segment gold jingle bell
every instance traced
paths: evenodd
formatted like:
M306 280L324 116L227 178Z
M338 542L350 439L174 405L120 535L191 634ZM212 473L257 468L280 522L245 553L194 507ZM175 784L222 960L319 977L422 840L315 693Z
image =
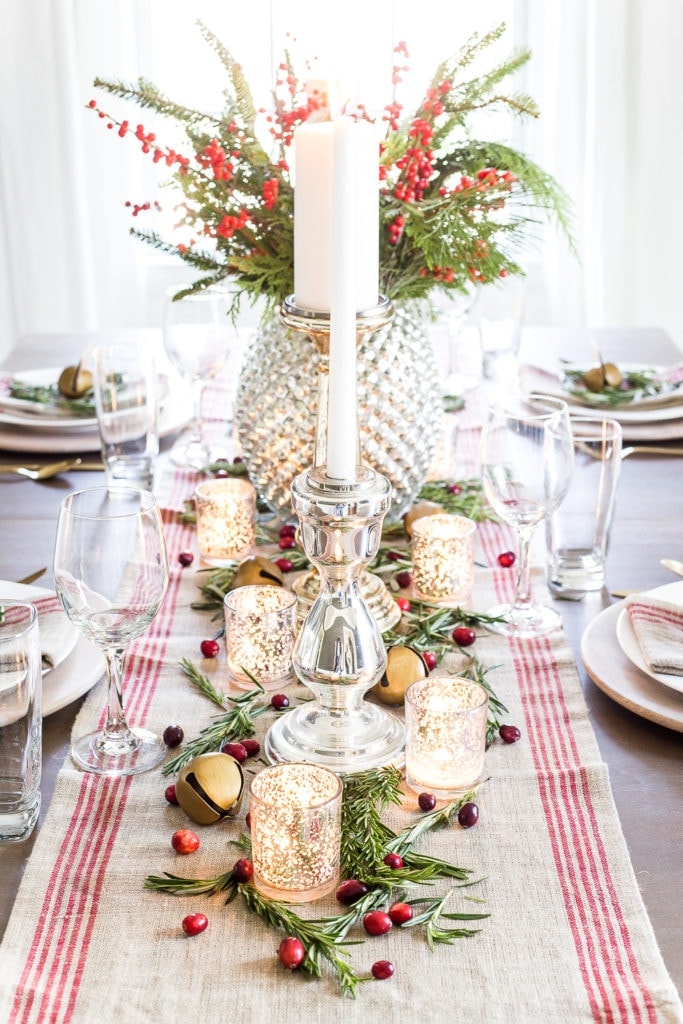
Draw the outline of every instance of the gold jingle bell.
M66 367L60 374L57 385L59 393L65 397L71 399L76 399L81 397L87 393L93 386L93 377L90 371L82 368L80 364L79 365Z
M420 653L409 646L396 645L388 649L386 669L382 678L370 691L381 703L394 706L403 704L406 690L412 683L425 678L428 674L428 669Z
M243 586L259 584L263 585L284 586L284 576L276 564L263 556L258 555L246 559L239 565L234 575L230 589L236 589Z
M236 816L241 806L244 784L244 777L242 769L238 761L228 754L216 751L199 755L186 764L180 772L176 782L176 797L180 806L191 819L199 824L206 825L212 824L227 816L232 817Z
M404 529L407 537L411 539L412 533L412 525L415 520L424 516L442 513L445 511L444 507L438 503L427 501L422 501L411 507L403 517Z

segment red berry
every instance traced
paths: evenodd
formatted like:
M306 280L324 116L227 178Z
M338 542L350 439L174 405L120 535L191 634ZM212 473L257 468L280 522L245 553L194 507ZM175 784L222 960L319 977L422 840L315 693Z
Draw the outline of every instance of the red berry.
M232 871L233 879L238 883L242 884L250 882L253 876L253 865L251 860L247 858L242 858L235 862Z
M418 795L418 804L421 810L428 812L434 809L436 805L436 798L434 794L423 792Z
M347 879L338 886L336 892L336 899L341 903L345 905L352 905L369 892L369 887L364 883L356 879Z
M497 556L497 560L500 566L505 567L511 567L515 563L516 557L515 553L511 551L506 551L501 553Z
M214 471L214 477L218 479L224 479L229 476L229 472L225 469L218 469Z
M176 794L176 789L175 784L171 784L167 786L164 792L165 799L172 805L178 805L178 802Z
M437 663L437 657L432 651L426 651L422 653L422 659L426 666L428 671L432 671L436 667Z
M261 749L260 744L257 740L250 738L243 740L241 744L247 752L247 756L250 757L258 755Z
M392 920L386 912L378 910L367 913L363 918L363 926L367 933L374 936L386 934L392 927Z
M404 866L403 858L398 853L388 853L383 859L384 864L388 866L392 870L398 870Z
M241 763L246 760L249 755L245 747L242 743L234 742L226 742L220 748L222 752L231 756L237 761Z
M201 642L200 649L203 656L209 658L213 658L218 655L220 648L218 641L214 639L206 639Z
M290 572L293 568L293 563L290 559L283 557L276 559L274 564L284 573Z
M399 597L396 601L398 605L402 612L406 612L410 611L411 607L410 601L406 598Z
M397 561L402 560L405 556L402 552L393 550L389 550L386 554L387 560L392 561Z
M410 586L412 582L412 576L410 572L406 571L402 571L397 573L395 579L398 586L402 588L406 588Z
M181 829L174 832L171 838L171 844L174 850L180 854L188 854L197 850L200 844L200 839L196 833L188 829Z
M181 551L178 556L178 561L182 566L186 567L192 564L194 557L193 553L190 551Z
M521 737L521 732L515 725L501 725L499 729L499 734L505 743L512 744L518 741Z
M279 537L295 537L297 527L293 524L284 524L279 531Z
M389 960L379 960L374 963L371 968L371 972L374 978L378 980L385 980L391 977L394 973L394 966Z
M472 802L467 802L458 810L458 821L462 828L468 828L473 827L477 823L479 816L479 810L477 805Z
M182 923L182 928L186 935L193 936L201 933L208 927L208 919L203 913L192 913L183 918Z
M278 541L278 545L281 550L288 550L293 548L297 545L294 536L285 536L281 536Z
M281 710L288 707L290 702L286 694L279 693L273 695L270 702L272 707L276 710Z
M454 483L447 485L447 492L454 495L457 495L461 493L461 486L457 484Z
M299 968L305 957L305 949L300 939L292 936L288 936L281 941L278 950L278 956L284 967L293 970Z
M246 816L245 817L245 823L247 828L250 829L251 825L251 821L250 812L247 812Z
M403 902L399 902L392 905L389 910L389 916L393 924L397 926L400 926L411 920L413 916L413 908L407 903Z
M464 626L458 626L453 631L452 636L454 641L461 647L467 647L474 643L476 639L476 634L471 628Z
M165 728L162 737L164 742L168 747L173 748L177 747L182 743L184 736L183 729L178 725L170 725Z

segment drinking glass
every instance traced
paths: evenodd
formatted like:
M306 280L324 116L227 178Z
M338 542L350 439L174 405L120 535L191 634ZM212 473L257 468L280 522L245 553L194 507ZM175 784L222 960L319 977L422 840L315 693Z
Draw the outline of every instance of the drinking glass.
M567 404L560 399L532 394L503 399L489 409L482 433L481 450L483 488L495 512L517 531L518 549L516 592L514 602L491 608L489 614L502 617L503 622L491 624L489 628L504 635L516 637L533 637L542 635L559 626L560 616L552 608L536 604L532 599L530 576L530 543L536 527L553 513L567 494L572 477L574 456L571 424Z
M199 468L226 455L226 450L209 444L205 438L202 411L202 398L205 382L215 376L223 366L229 353L234 331L229 315L230 292L217 283L199 291L182 295L184 289L191 286L175 286L167 290L163 318L163 340L166 353L171 363L185 380L191 383L194 403L194 413L187 441L174 447L169 457L175 464Z
M147 730L129 727L124 713L122 694L124 658L127 647L148 628L161 606L168 584L168 562L160 511L156 500L150 492L126 486L92 488L72 493L63 499L59 513L54 560L55 590L70 620L104 653L108 684L108 700L104 728L78 738L72 744L71 753L76 764L87 771L109 776L138 774L153 767L163 759L167 750L162 738Z

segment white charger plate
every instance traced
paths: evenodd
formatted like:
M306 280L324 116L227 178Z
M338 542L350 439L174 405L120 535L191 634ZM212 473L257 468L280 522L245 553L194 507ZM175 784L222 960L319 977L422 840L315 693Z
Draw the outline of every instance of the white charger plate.
M44 429L41 420L41 429L21 427L5 424L5 416L0 411L0 449L41 454L76 454L100 451L100 439L96 426L87 430L63 431L56 432ZM193 402L190 386L181 380L178 384L173 382L159 414L159 436L164 437L182 429L193 419Z
M105 670L104 658L101 652L72 626L74 633L74 644L55 668L44 670L43 677L43 718L61 709L87 692L101 677ZM16 600L31 601L41 597L52 596L54 592L44 588L7 581L0 581L0 593L3 597Z
M618 602L601 612L591 623L584 632L581 643L581 657L588 674L598 688L619 704L639 716L676 731L683 732L683 695L668 687L663 687L637 668L623 652L617 638L616 628L618 619L623 610L623 602Z
M629 660L641 671L657 682L683 694L683 676L669 673L657 673L652 671L644 658L626 607L624 607L617 621L617 638L622 650ZM658 597L669 602L683 606L683 581L671 583L643 593Z

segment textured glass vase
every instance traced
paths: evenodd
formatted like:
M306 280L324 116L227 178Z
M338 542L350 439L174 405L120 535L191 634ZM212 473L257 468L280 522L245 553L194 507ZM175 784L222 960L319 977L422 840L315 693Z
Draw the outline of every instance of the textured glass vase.
M395 522L409 509L425 481L440 431L442 414L436 359L426 328L426 320L416 307L397 308L391 325L365 337L358 346L358 409L362 459L389 480L392 488L392 503L387 519ZM313 466L318 393L318 352L313 340L305 333L286 328L277 318L260 330L246 358L240 376L235 407L235 417L240 443L250 478L260 495L277 512L287 517L291 514L290 488L295 476Z

